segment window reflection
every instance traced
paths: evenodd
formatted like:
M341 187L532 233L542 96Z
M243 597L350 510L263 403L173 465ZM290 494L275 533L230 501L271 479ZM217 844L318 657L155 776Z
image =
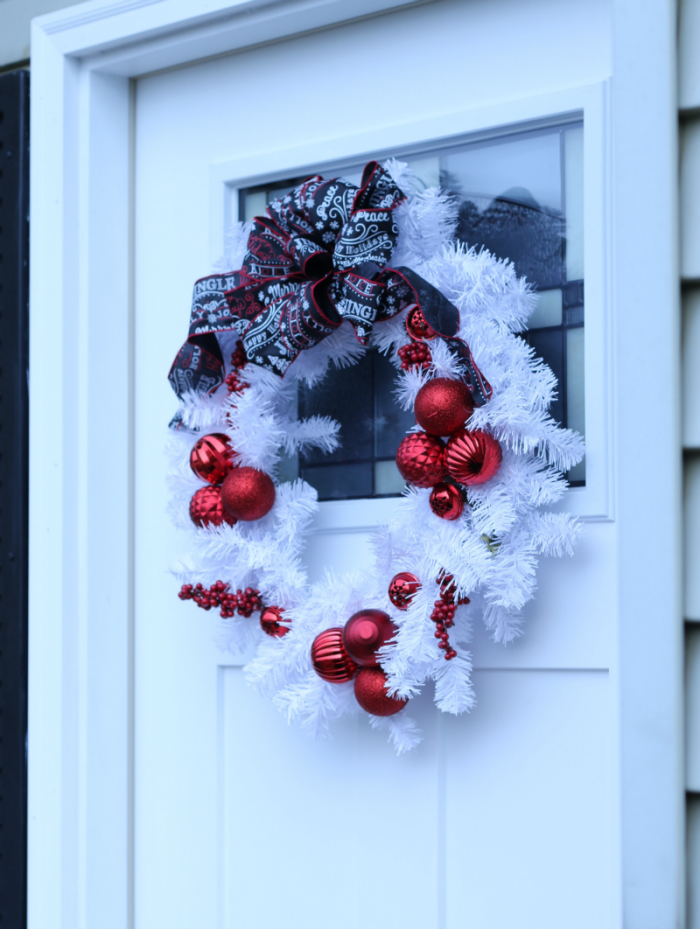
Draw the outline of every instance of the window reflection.
M458 212L457 237L471 247L484 248L513 262L517 275L526 277L539 295L525 338L548 364L558 380L559 392L549 411L555 420L583 434L585 427L584 385L583 224L583 124L581 122L452 146L414 156L404 155L414 174L413 191L439 185L454 198ZM389 361L372 350L355 367L330 372L321 390L299 390L299 416L330 415L341 423L342 446L329 456L313 450L282 463L282 479L301 476L318 489L320 499L342 499L399 494L404 486L394 462L395 449L415 419L398 408L393 398L395 370ZM247 220L264 212L266 204L295 187L303 178L292 178L279 183L240 190L240 215ZM347 164L334 172L359 185L363 164ZM572 484L585 484L585 459L567 475Z

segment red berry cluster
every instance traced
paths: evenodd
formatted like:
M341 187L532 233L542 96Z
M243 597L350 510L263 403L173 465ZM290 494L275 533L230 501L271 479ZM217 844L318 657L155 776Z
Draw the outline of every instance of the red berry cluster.
M436 624L435 638L439 639L438 647L445 652L445 660L452 660L458 653L450 646L448 629L454 625L454 618L456 611L455 596L456 588L452 574L444 574L438 580L441 586L441 598L435 601L431 617ZM458 605L470 603L469 598L459 598Z
M262 609L262 601L259 595L259 591L249 587L244 591L239 589L234 594L230 590L230 586L219 579L207 589L200 583L195 585L189 584L183 585L178 595L181 600L192 600L201 608L208 611L212 608L221 608L220 614L222 618L232 618L237 610L239 614L245 617L250 617L253 611Z
M225 380L229 394L236 393L240 393L249 385L241 380L240 371L247 365L247 357L241 340L238 340L235 351L232 353L231 360L232 372L228 374Z
M399 347L398 354L401 361L401 369L405 370L417 368L425 370L429 368L431 363L431 354L427 344L424 342L412 341L410 344Z

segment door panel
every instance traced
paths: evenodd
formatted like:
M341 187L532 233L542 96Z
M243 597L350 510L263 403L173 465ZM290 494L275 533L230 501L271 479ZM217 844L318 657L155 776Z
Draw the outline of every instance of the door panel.
M210 230L218 228L210 185L212 166L244 156L274 167L276 147L300 148L300 170L314 161L314 139L343 158L373 154L373 134L395 123L397 146L411 121L603 80L609 75L608 11L603 2L437 2L140 79L136 95L136 313L135 922L137 929L284 929L468 927L483 929L589 929L616 925L611 887L618 886L616 768L609 749L616 732L617 710L608 669L615 675L615 522L588 522L574 560L541 562L538 599L528 606L524 638L504 650L477 630L474 643L476 710L461 718L438 716L427 691L410 708L426 736L416 752L400 758L360 716L334 726L332 741L312 743L244 683L242 668L215 648L216 618L180 601L168 567L187 547L187 536L170 527L163 481L165 428L176 406L165 376L186 331L192 283L210 270ZM305 554L310 577L367 565L370 526L386 519L395 503L385 500L323 503ZM587 302L587 323L603 310Z

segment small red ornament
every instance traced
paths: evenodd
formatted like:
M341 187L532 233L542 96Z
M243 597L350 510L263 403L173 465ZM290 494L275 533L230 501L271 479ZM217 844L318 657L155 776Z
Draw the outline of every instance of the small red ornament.
M415 402L415 414L418 424L429 434L435 436L447 436L464 427L465 421L471 416L474 406L471 394L467 386L463 381L445 378L435 378L424 385L418 392Z
M197 441L191 450L190 459L190 465L193 472L203 480L211 484L220 484L224 479L233 466L231 461L233 450L227 435L215 433L204 436Z
M250 467L234 468L226 477L221 488L221 496L223 504L229 514L239 520L250 521L260 519L268 513L274 504L276 493L273 481L266 473Z
M409 572L402 572L395 575L390 582L388 593L390 600L395 607L401 610L407 610L414 595L421 586L420 582L416 576Z
M373 667L379 664L375 653L399 631L386 612L375 609L366 609L357 612L351 616L344 627L343 636L343 643L348 654L358 665L366 667Z
M408 311L405 322L405 327L408 335L413 339L418 340L432 340L438 335L428 324L419 306L416 305Z
M387 695L387 678L385 672L379 667L361 668L355 680L354 690L358 702L363 709L376 716L390 716L399 712L408 703L408 698L395 698Z
M289 627L280 623L284 610L280 607L272 606L264 609L261 614L260 619L260 623L261 627L266 634L273 637L281 638L289 632Z
M311 649L311 659L314 670L322 679L332 683L343 683L352 679L359 667L348 654L343 643L343 627L333 627L318 634L314 640Z
M456 520L462 515L464 504L463 498L459 489L455 485L444 483L438 483L433 489L430 495L429 501L433 513L441 518L448 520Z
M485 483L493 478L499 470L502 459L502 452L499 443L493 436L480 430L471 432L462 429L450 438L447 447L446 458L447 470L455 480L465 485L477 485Z
M406 481L420 487L430 487L443 480L446 475L445 454L445 447L441 439L428 435L424 432L418 432L407 435L399 445L396 456L396 462L399 472Z
M238 521L224 510L221 497L221 488L217 486L211 486L207 485L197 490L191 499L189 509L190 517L195 525L201 527L218 526L225 522L229 525L233 525Z

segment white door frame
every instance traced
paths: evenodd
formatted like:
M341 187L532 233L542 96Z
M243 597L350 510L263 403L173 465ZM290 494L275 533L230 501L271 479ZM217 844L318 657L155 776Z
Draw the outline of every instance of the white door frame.
M29 929L122 929L133 925L132 825L133 821L133 516L132 79L145 73L411 4L378 0L93 0L34 21L32 35L29 741ZM611 336L615 431L615 518L619 520L620 562L618 597L619 696L621 725L619 749L623 919L626 929L684 925L684 793L682 753L682 611L680 573L681 484L676 59L676 8L664 0L613 0L612 160L610 201L612 205Z

